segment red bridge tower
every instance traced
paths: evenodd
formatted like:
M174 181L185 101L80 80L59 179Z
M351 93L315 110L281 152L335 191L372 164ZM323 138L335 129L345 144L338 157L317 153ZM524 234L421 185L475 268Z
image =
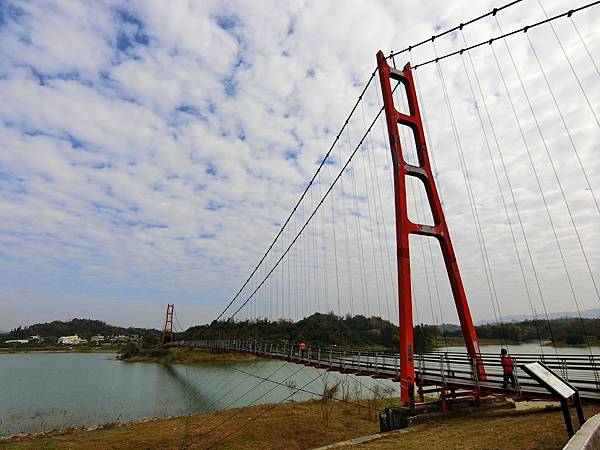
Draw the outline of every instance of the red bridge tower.
M167 333L169 336L171 345L173 342L173 322L174 304L168 304L167 306L165 322L161 336L160 343L160 348L162 349L165 343L167 338Z
M400 370L401 398L407 405L414 394L413 330L409 246L409 235L414 234L436 238L440 245L459 318L467 350L473 359L479 380L485 380L485 371L481 357L476 335L454 251L430 164L413 78L409 62L402 71L390 67L383 53L380 50L377 54L378 67L393 163L394 183L399 304L400 352ZM412 223L408 216L406 190L406 176L413 176L423 181L434 222L434 226ZM417 166L409 164L403 159L398 124L408 126L414 134L418 162ZM409 108L409 115L401 113L395 107L390 79L400 82L405 90Z

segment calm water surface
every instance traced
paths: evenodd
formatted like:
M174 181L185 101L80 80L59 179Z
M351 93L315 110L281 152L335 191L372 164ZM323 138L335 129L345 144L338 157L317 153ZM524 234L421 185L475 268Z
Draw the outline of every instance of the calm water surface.
M556 352L560 355L590 355L590 351L595 357L600 356L600 346L592 346L588 348L587 346L580 346L578 347L556 347ZM542 350L539 343L510 344L506 344L510 353L519 354L541 354ZM480 351L483 353L499 354L500 350L500 345L480 345ZM543 353L547 355L555 355L555 348L551 345L542 345ZM450 351L465 351L465 347L451 346L446 348Z
M30 353L30 354L0 354L0 435L41 431L51 429L171 415L177 415L280 401L289 396L292 391L285 384L293 384L315 393L322 392L324 371L279 361L264 360L190 365L142 363L127 363L116 360L114 354L100 353ZM368 377L350 377L352 395L372 395L372 389L397 388L397 384L382 380L374 380ZM540 353L540 347L536 344L510 345L510 353ZM563 354L589 354L587 347L573 348L562 347L557 350ZM500 346L482 345L481 352L497 353ZM301 400L317 396L306 392L294 393L294 399ZM283 386L260 380L247 374L252 373L282 383ZM328 372L328 384L345 376ZM592 349L594 355L600 355L600 346ZM447 350L464 351L462 347L451 347ZM545 352L552 355L553 347L545 347Z
M266 360L190 365L119 362L114 354L56 353L0 354L0 435L42 431L51 429L171 415L179 415L284 400L292 391L288 387L262 381L243 372L253 373L285 384L291 381L297 386L316 393L322 391L323 382L321 377L308 383L324 371L279 361ZM360 377L360 383L351 389L361 389L367 392L375 387L394 386L391 382ZM316 396L299 391L293 399L300 400ZM328 373L329 384L342 376Z

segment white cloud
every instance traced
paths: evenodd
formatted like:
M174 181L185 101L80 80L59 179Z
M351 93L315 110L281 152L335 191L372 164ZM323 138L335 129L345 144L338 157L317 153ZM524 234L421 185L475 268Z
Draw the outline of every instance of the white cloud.
M496 6L491 1L480 5L406 2L396 7L384 2L143 2L92 4L81 2L3 2L0 28L0 281L7 291L0 300L11 312L0 320L0 328L87 313L116 323L160 326L163 302L175 301L185 325L210 321L246 278L271 241L323 157L375 65L376 50L399 49ZM336 285L340 284L341 313L350 310L394 317L394 235L387 138L379 123L374 127L367 153L358 154L336 191L296 247L259 294L254 309L243 314L277 313L286 302L298 302L298 311L337 309ZM460 56L441 62L448 88L503 313L528 313L514 246ZM471 52L507 167L549 310L573 309L551 229L491 52L487 45ZM479 246L436 65L417 69L431 135L429 146L435 157L448 220L475 318L493 317ZM600 263L596 210L575 156L526 40L519 34L507 40L513 52L596 277ZM582 306L588 308L598 306L566 209L532 117L503 44L496 43L498 53ZM593 189L600 193L597 125L547 27L529 31L556 95ZM265 265L270 268L313 208L365 130L361 108L350 123L333 154L335 164L325 168ZM415 297L422 321L432 322L426 282L433 288L434 267L446 321L456 315L435 241L432 261L426 243L423 257L418 239L412 247ZM565 19L555 25L596 114L600 114L598 79L571 24ZM475 89L530 289L534 281L523 238L479 94ZM504 10L498 16L505 31L539 20L543 12L533 3ZM600 44L592 10L573 16L594 56ZM469 44L499 33L493 20L486 20L464 29ZM366 125L378 109L376 78L364 98ZM439 54L461 47L461 35L455 34L435 41ZM431 44L412 51L413 63L434 57ZM544 1L549 16L572 7L561 2ZM334 249L338 257L337 280L333 258ZM258 286L254 279L242 297ZM270 310L262 300L265 296L272 299ZM336 239L333 247L332 207Z

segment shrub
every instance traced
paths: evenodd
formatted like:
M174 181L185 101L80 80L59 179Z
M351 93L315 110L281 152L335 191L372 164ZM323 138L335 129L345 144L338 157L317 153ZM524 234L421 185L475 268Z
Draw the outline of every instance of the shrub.
M136 344L132 342L128 342L123 353L121 355L121 359L128 359L138 355L140 353L140 349L139 348Z
M571 335L567 336L565 340L566 344L571 345L581 345L585 344L585 339L583 335L579 334L573 334L575 335Z

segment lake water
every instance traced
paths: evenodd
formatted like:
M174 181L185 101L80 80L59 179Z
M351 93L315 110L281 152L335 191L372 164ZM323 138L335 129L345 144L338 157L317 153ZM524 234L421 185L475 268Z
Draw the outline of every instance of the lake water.
M291 394L290 388L261 380L249 373L286 384L292 381L296 386L315 393L322 392L324 371L280 361L261 360L212 364L174 365L123 362L116 360L114 354L98 353L31 353L0 355L0 435L43 431L52 429L172 415L184 415L190 412L201 412L264 403L278 402ZM391 382L360 377L360 384L350 386L354 394L358 388L367 393L376 388L395 387ZM317 396L298 391L292 398L302 400ZM329 371L327 383L332 383L344 376Z
M26 354L0 354L0 435L42 431L52 429L172 415L177 415L281 401L293 392L285 384L294 384L314 393L322 392L324 371L280 361L263 360L189 365L141 363L127 363L116 360L114 354L100 353L30 353ZM345 376L329 372L327 383L349 379L353 395L371 396L373 389L398 388L396 383L364 377ZM540 353L540 347L536 344L510 345L510 353ZM562 354L589 354L587 347L557 349ZM498 353L499 345L481 345L481 352ZM297 392L293 398L299 400L318 397L306 392ZM284 386L261 380L257 376L272 379ZM554 351L553 347L545 347L544 351L551 355ZM600 355L600 347L592 347L593 354ZM447 350L464 351L462 347L451 347Z
M542 352L547 355L555 355L555 348L551 345L543 345L541 348L539 343L524 343L520 344L507 344L506 346L510 353L517 354L542 354ZM588 348L587 346L581 346L577 347L556 347L556 352L560 355L589 355L591 351L594 356L600 356L600 346L592 346ZM480 349L481 353L499 354L500 350L500 345L480 345ZM449 351L465 351L465 347L454 346L450 346L446 349ZM440 351L444 351L443 347Z

